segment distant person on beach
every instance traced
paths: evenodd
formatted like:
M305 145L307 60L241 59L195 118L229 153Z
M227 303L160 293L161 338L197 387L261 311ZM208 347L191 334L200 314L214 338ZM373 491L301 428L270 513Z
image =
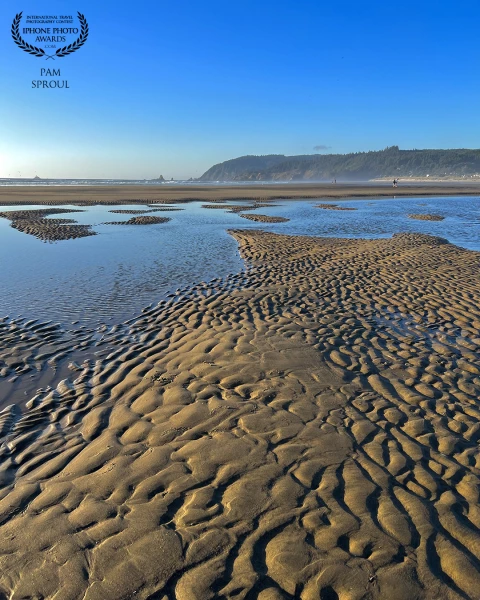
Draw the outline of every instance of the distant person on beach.
M399 180L395 179L393 181L393 187L395 187L396 189L397 185L398 181Z

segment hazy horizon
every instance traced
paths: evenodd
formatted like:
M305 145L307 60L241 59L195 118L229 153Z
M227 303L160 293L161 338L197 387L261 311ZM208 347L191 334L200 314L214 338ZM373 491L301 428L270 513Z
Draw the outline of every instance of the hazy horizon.
M0 180L30 180L34 179L47 180L103 180L108 181L112 180L139 181L154 181L164 174L161 174L155 177L109 177L105 176L97 177L85 176L81 175L73 176L69 175L61 177L50 176L45 174L39 175L36 171L34 176L0 176ZM428 150L479 150L479 148L406 148L400 148L400 150L413 150L417 151ZM203 171L199 177L164 177L165 184L171 180L176 181L183 181L196 180L211 167L216 165L212 164ZM359 178L357 179L344 179L344 183L374 181L379 178ZM322 179L309 179L304 181L312 183L326 183L330 178L324 178ZM312 156L327 155L338 153L325 152L321 154L317 152L310 155ZM231 157L214 164L219 164L241 157ZM257 180L248 180L244 182L254 184ZM274 180L267 181L273 183L286 183ZM354 153L372 152L371 151L355 151ZM258 180L258 182L265 182L266 180ZM235 181L236 185L241 182ZM468 174L463 177L470 177ZM302 179L292 181L302 181ZM435 179L434 175L431 180ZM270 154L275 155L275 153Z

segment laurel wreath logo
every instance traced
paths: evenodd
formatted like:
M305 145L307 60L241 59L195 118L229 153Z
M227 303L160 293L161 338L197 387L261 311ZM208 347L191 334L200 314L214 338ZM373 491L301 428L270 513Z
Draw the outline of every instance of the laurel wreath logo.
M87 21L84 15L77 11L77 13L81 27L80 35L74 42L62 48L57 49L54 55L47 55L43 49L29 44L21 37L19 28L23 12L19 12L15 17L12 26L11 31L14 42L24 51L34 56L39 57L45 56L47 60L50 59L61 58L74 52L83 46L88 37L89 30Z
M84 44L88 37L88 24L84 15L79 12L77 12L78 17L81 25L81 30L80 35L76 41L71 44L60 49L57 49L55 55L58 57L63 57L74 52L80 48Z
M22 16L22 11L16 15L12 25L11 33L12 31L12 36L16 44L23 50L35 56L40 57L45 56L45 51L42 49L29 44L23 40L20 34L19 30L19 26Z

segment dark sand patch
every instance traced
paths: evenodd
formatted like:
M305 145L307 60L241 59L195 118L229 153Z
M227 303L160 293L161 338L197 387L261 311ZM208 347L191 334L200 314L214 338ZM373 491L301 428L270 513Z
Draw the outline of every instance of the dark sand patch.
M237 210L242 210L251 209L254 207L247 204L243 205L231 205L219 203L214 203L216 204L208 204L202 205L201 209L202 208L207 209L220 209L228 211Z
M316 208L319 208L327 210L346 211L352 211L357 210L356 208L352 207L346 207L335 204L328 204L324 203L316 206Z
M439 215L429 214L410 214L409 213L408 218L417 220L432 221L442 221L446 218L444 217Z
M146 210L124 209L109 210L110 213L120 214L124 214L139 215L152 213L156 212L179 211L184 209L172 207L166 207L162 208L153 208Z
M254 214L249 214L245 215L241 214L240 216L243 218L248 219L252 221L266 223L277 223L288 222L290 219L283 217L277 216L273 216Z
M109 222L103 223L106 225L145 225L165 223L172 219L166 217L148 216L138 216L130 218L126 221Z
M274 207L278 206L278 205L271 203L254 203L254 204L241 207L242 206L235 206L231 208L229 212L236 213L254 210L265 207Z
M77 225L73 219L51 219L43 218L49 215L79 212L78 210L66 209L40 209L36 210L6 211L0 213L0 217L11 220L11 227L26 234L31 235L43 241L53 241L68 240L96 235L92 230L90 225Z
M0 217L5 218L12 221L24 219L29 220L35 220L42 219L50 215L57 214L61 214L83 212L77 209L64 209L58 208L56 209L40 209L8 211L0 212Z
M232 205L217 203L211 204L202 205L202 208L209 209L223 209L229 212L236 213L254 210L264 207L270 207L279 206L272 203L259 203L236 205Z

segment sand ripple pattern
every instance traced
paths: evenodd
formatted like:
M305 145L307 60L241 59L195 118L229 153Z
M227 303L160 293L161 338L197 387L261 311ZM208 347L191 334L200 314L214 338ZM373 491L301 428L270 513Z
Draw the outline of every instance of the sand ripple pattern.
M428 214L410 214L409 213L408 218L417 220L436 221L443 221L445 217L440 215Z
M374 241L297 238L256 231L234 232L249 266L248 272L185 290L134 320L114 343L109 355L83 364L73 380L65 379L56 389L30 399L30 410L20 418L5 413L11 431L1 447L0 550L0 588L7 597L102 600L239 598L323 600L473 599L479 597L479 471L480 311L479 256L426 235L402 235Z
M336 204L332 204L323 203L316 205L316 208L320 208L325 210L346 211L352 211L357 209L353 207L347 207Z
M278 216L272 216L257 214L242 214L241 217L252 221L266 223L280 223L287 222L290 220L284 217Z
M24 210L0 212L0 217L11 220L11 227L26 234L31 235L45 242L50 242L73 239L96 235L89 225L78 225L75 220L62 218L46 219L45 217L53 214L79 212L71 209L38 209L36 210Z
M165 217L149 216L145 216L140 216L132 217L126 221L108 222L104 223L107 225L144 225L157 224L166 223L172 219Z

